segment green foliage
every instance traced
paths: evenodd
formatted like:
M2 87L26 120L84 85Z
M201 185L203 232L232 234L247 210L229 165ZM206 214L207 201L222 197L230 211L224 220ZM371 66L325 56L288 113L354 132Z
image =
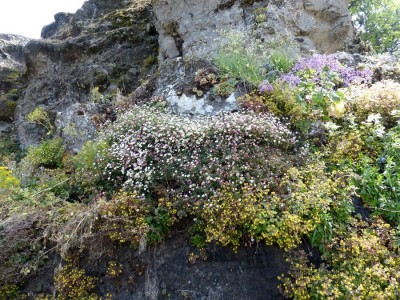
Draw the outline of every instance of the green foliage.
M64 147L62 139L54 139L52 140L47 140L43 142L38 146L29 148L26 156L23 160L28 163L32 164L36 168L41 166L47 168L58 168L63 166Z
M306 108L308 115L313 117L314 119L318 119L328 121L330 117L341 118L345 114L344 95L341 91L333 89L336 85L337 75L327 69L320 75L318 86L312 79L314 76L314 70L304 70L302 76L305 80L300 81L297 92L298 102L303 104Z
M328 246L328 250L324 256L324 263L318 268L309 263L304 253L300 253L290 258L291 270L288 276L282 278L284 295L292 299L398 299L399 295L400 275L400 260L399 249L394 243L394 232L389 225L382 222L377 221L370 224L363 222L353 222L353 226L348 232L337 235Z
M235 87L237 83L237 80L229 78L227 78L222 80L221 81L221 82L217 84L213 87L213 93L222 97L227 97L231 95L231 94L235 92Z
M273 67L273 69L278 71L281 73L287 73L291 70L294 65L295 61L284 51L281 49L273 51L272 50L271 56L270 54L269 60Z
M303 237L308 237L314 246L318 247L323 251L332 238L333 227L338 228L345 227L350 217L351 209L350 197L351 191L346 185L346 181L341 173L333 173L328 177L324 172L324 165L320 163L312 163L307 167L300 169L292 168L288 170L287 174L282 180L276 191L262 190L250 186L246 186L240 191L228 185L223 187L207 201L197 203L194 213L201 213L198 219L199 225L203 226L206 237L206 242L216 242L223 246L232 246L235 251L243 243L251 243L251 241L264 241L267 245L277 244L286 251L293 249L301 243Z
M261 41L257 40L252 37L248 37L244 32L234 31L230 32L221 32L222 39L219 42L219 46L218 53L214 59L216 65L222 73L232 78L244 80L252 84L256 85L260 84L263 79L263 70L262 66L267 60L268 56L264 46Z
M204 203L198 203L202 207L195 209L201 211L201 220L205 223L204 230L206 237L206 242L209 243L214 241L223 246L231 245L235 251L244 239L245 235L249 234L252 223L256 221L258 215L262 209L262 204L269 191L253 191L249 188L245 188L241 191L237 192L231 187L225 186L214 196ZM202 244L198 237L193 241L197 244Z
M176 213L177 213L176 209L172 207L172 202L166 200L162 198L158 200L158 206L154 209L152 214L148 214L145 219L147 223L150 227L149 231L147 235L147 242L151 244L157 243L162 241L173 225L177 221Z
M73 177L72 184L84 194L95 193L96 190L107 190L108 188L107 178L103 174L102 169L103 171L109 161L107 151L109 146L106 140L99 141L88 141L82 148L76 156L72 157L70 161L75 172Z
M39 107L35 109L30 113L26 116L27 121L35 123L44 127L47 131L47 135L51 135L53 132L54 128L51 122L50 118L48 114L43 108Z
M350 0L350 11L355 17L357 26L359 30L362 39L371 43L374 49L378 52L382 52L394 50L395 46L395 43L399 41L400 33L400 3L396 0Z
M384 215L389 220L400 224L400 125L398 125L389 132L386 136L383 143L383 152L375 162L371 161L363 167L360 185L360 193L362 197L368 205L376 209L378 214Z
M14 285L6 285L2 287L0 287L0 299L3 300L19 300L26 299L26 296L19 293L19 289L18 286Z

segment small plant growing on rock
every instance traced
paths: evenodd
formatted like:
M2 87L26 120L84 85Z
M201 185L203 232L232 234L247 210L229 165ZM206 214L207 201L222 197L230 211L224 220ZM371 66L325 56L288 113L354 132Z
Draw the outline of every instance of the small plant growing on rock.
M107 273L107 277L114 278L115 278L122 274L123 272L123 268L122 264L118 263L114 261L110 261L108 264Z
M195 82L198 86L203 87L209 86L208 87L215 85L217 82L217 78L215 74L211 70L203 68L203 69L198 70L195 75Z
M232 78L244 80L251 84L256 85L260 84L263 79L263 68L261 67L268 58L268 54L262 42L252 37L248 37L244 32L236 31L229 32L221 32L221 38L217 42L219 46L218 52L214 59L216 65L222 73Z
M38 107L28 114L26 118L29 122L35 123L44 127L47 131L47 135L51 135L53 132L54 128L51 122L50 118L48 114L43 108L39 107Z
M229 78L225 78L224 80L221 80L221 82L213 87L213 93L222 97L227 97L231 95L231 94L235 92L235 87L237 83L237 80Z
M62 300L75 299L96 300L100 300L100 297L91 292L94 288L96 279L92 277L86 275L84 270L76 268L74 265L69 264L62 267L56 275L54 279L57 293L57 298L55 299Z

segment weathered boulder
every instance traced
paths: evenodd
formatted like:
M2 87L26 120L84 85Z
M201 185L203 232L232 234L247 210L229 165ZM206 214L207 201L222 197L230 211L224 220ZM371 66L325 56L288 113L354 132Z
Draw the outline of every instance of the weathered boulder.
M18 90L21 86L21 80L20 75L24 68L24 63L23 48L29 40L21 36L6 34L0 34L0 120L1 124L0 128L10 128L10 124L14 119L14 112L17 101L19 97L19 92ZM5 126L7 122L9 126Z

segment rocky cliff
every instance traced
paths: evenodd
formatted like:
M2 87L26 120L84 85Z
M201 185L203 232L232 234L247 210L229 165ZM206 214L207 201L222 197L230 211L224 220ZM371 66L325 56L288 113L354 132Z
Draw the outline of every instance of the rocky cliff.
M50 134L65 141L70 152L78 152L86 141L94 138L104 122L115 119L116 109L141 101L147 101L153 96L163 96L176 113L189 113L214 114L222 110L234 110L236 97L239 91L232 91L224 96L212 96L208 91L195 95L187 90L199 68L212 68L212 58L216 49L215 40L223 30L234 30L254 35L263 42L276 38L287 41L298 52L315 51L329 53L348 48L352 40L353 33L347 0L315 0L309 1L249 0L89 0L74 14L57 13L54 23L43 27L42 39L29 41L21 37L0 35L0 120L10 128L12 120L17 130L20 143L25 147L36 144L49 137L48 129L27 120L27 116L37 108L42 108L54 129ZM203 260L203 254L196 256L197 261L188 261L190 254L199 250L189 242L186 229L174 228L174 232L167 236L163 244L137 250L127 246L97 247L103 252L97 256L89 250L77 250L83 259L79 263L90 275L99 278L95 292L104 297L109 293L118 299L280 299L277 276L288 271L289 266L281 249L276 246L264 246L253 243L251 247L240 247L236 253L228 249L210 245L203 249L208 260ZM38 293L50 294L54 292L54 272L62 260L60 256L50 250L39 270L24 281L22 290L32 297ZM123 275L113 277L109 270L110 263L123 264ZM35 228L42 225L33 218L22 228ZM63 176L62 182L36 193L35 196L68 182ZM76 191L71 189L68 200L75 201ZM12 228L4 233L12 240ZM30 231L19 230L27 239ZM63 199L60 203L69 203Z
M22 85L20 76L25 67L23 48L29 40L20 36L6 34L0 34L0 132L11 130L11 124L14 120L14 112Z
M55 126L55 133L63 137L74 151L78 150L85 140L92 138L96 133L96 122L109 118L112 95L121 94L128 95L157 72L159 79L156 86L147 86L138 91L141 98L148 98L156 87L159 94L163 93L179 112L203 113L216 112L223 108L234 109L233 97L212 102L206 95L203 99L176 93L176 87L192 76L199 66L207 65L215 50L215 38L219 35L218 30L241 30L249 33L255 31L262 40L278 36L296 44L303 51L316 50L322 52L332 52L346 48L352 38L352 28L346 0L336 1L251 1L217 0L187 1L169 0L165 1L89 0L74 14L58 13L55 17L55 22L44 27L42 33L43 39L30 41L24 49L28 85L19 103L16 114L19 140L24 147L37 143L47 132L41 127L26 121L26 117L35 107L41 107L47 112ZM94 91L111 97L100 102L98 98L92 96ZM193 61L203 61L195 66Z
M47 111L56 127L56 133L71 142L71 148L77 150L84 141L93 137L96 131L94 118L101 118L106 111L107 102L93 101L93 91L111 95L119 93L129 94L152 73L152 63L158 52L157 33L152 27L150 8L145 8L128 1L89 1L75 14L56 14L54 23L43 28L42 36L46 39L29 41L24 50L26 61L26 77L29 83L19 104L16 115L19 123L18 130L19 138L23 146L34 144L45 134L44 129L26 121L26 115L37 107L41 107Z

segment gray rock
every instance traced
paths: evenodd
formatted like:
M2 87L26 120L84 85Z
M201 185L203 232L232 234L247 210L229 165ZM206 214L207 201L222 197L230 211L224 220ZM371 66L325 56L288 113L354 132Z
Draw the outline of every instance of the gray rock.
M96 127L91 118L97 111L96 104L92 103L81 104L79 103L74 103L62 111L58 112L55 121L55 125L58 131L57 133L67 142L66 149L72 152L77 153L87 140L93 140L97 135Z
M14 113L17 101L19 97L19 90L22 86L22 80L20 76L24 69L25 63L23 53L23 48L29 40L21 36L8 34L0 34L0 121L5 122L12 122L14 119Z
M189 85L199 67L198 61L209 63L215 53L216 45L215 39L219 37L219 30L241 30L249 33L254 31L261 39L268 40L278 35L296 43L301 51L334 52L344 48L352 40L353 34L347 0L280 1L276 0L255 1L244 6L240 0L204 0L192 1L172 0L153 0L151 6L141 5L146 1L114 0L87 0L75 14L60 13L55 15L55 22L43 28L41 40L31 40L24 49L26 68L25 77L29 82L17 107L16 116L20 141L23 147L38 143L42 137L40 129L34 129L34 125L25 121L26 115L39 105L45 108L55 123L56 133L63 136L73 150L84 142L64 134L64 126L76 121L78 132L89 132L95 126L88 121L98 114L102 114L100 105L86 111L88 115L84 122L73 117L61 118L59 114L72 110L81 105L86 107L91 100L90 91L97 86L102 93L114 93L117 88L125 95L134 91L157 71L154 57L158 57L159 73L155 95L163 94L176 113L191 113L214 114L220 111L237 109L234 103L239 91L225 98L215 96L208 90L200 97L186 90L182 93L182 85ZM182 58L181 65L177 64L177 58ZM3 51L0 57L10 55Z
M254 4L243 7L240 1L229 1L230 5L226 5L227 0L206 0L196 1L189 4L185 1L177 0L167 0L163 1L155 1L153 9L155 17L155 25L159 34L160 54L160 62L174 57L181 47L181 55L185 60L194 57L200 59L209 58L215 49L215 40L218 36L217 30L244 30L249 32L255 28L262 38L267 39L272 33L287 37L289 41L301 37L305 41L310 50L331 53L344 49L353 40L353 30L351 22L351 17L348 10L348 0L278 1L258 1ZM264 22L262 22L262 26L256 26L255 11L260 8L267 8ZM174 55L171 57L166 54L172 51ZM176 43L174 48L171 44L173 39Z
M200 97L193 92L194 82L196 71L205 68L211 68L211 65L204 61L192 62L191 66L187 67L181 57L174 60L169 60L168 63L164 63L160 68L160 72L166 75L160 77L158 81L158 89L155 94L162 94L174 113L194 115L198 114L203 115L215 115L221 112L226 112L233 111L238 109L235 92L227 97L221 97L212 93L211 89L206 89L203 96Z
M181 87L190 85L189 73L193 76L195 70L189 70L199 61L211 61L216 52L217 44L215 40L220 36L220 30L230 30L243 31L247 33L256 32L260 39L267 41L279 36L289 42L294 41L302 52L316 51L326 53L331 53L345 48L353 40L353 30L349 13L347 0L333 1L318 0L310 1L257 1L251 5L243 6L241 1L211 0L202 0L190 3L179 0L154 1L153 8L155 26L159 34L159 79L157 93L163 94L176 113L191 113L214 114L220 111L228 111L237 109L237 107L225 99L210 100L210 94L206 93L201 99L192 95L178 91ZM266 12L261 18L262 22L258 21L257 16ZM177 64L177 56L181 62Z
M32 123L26 122L26 116L36 107L40 105L48 112L55 126L55 133L63 137L70 149L76 150L82 145L84 141L93 137L93 129L96 125L90 122L91 118L103 114L101 105L90 106L88 103L92 102L91 91L97 87L102 94L114 94L117 88L124 94L129 94L137 88L141 82L151 76L151 67L146 61L154 62L150 58L158 56L158 40L157 33L148 26L151 22L151 11L147 8L142 9L137 8L135 2L120 0L115 1L103 0L90 0L85 2L82 8L75 14L56 14L54 23L44 28L42 34L46 39L30 41L23 50L26 60L26 70L25 75L29 83L17 108L16 113L19 138L23 148L37 143L48 136L40 135L41 130L35 130ZM89 109L85 110L85 118L79 117L74 114L80 105ZM72 122L80 136L65 134L71 127Z

